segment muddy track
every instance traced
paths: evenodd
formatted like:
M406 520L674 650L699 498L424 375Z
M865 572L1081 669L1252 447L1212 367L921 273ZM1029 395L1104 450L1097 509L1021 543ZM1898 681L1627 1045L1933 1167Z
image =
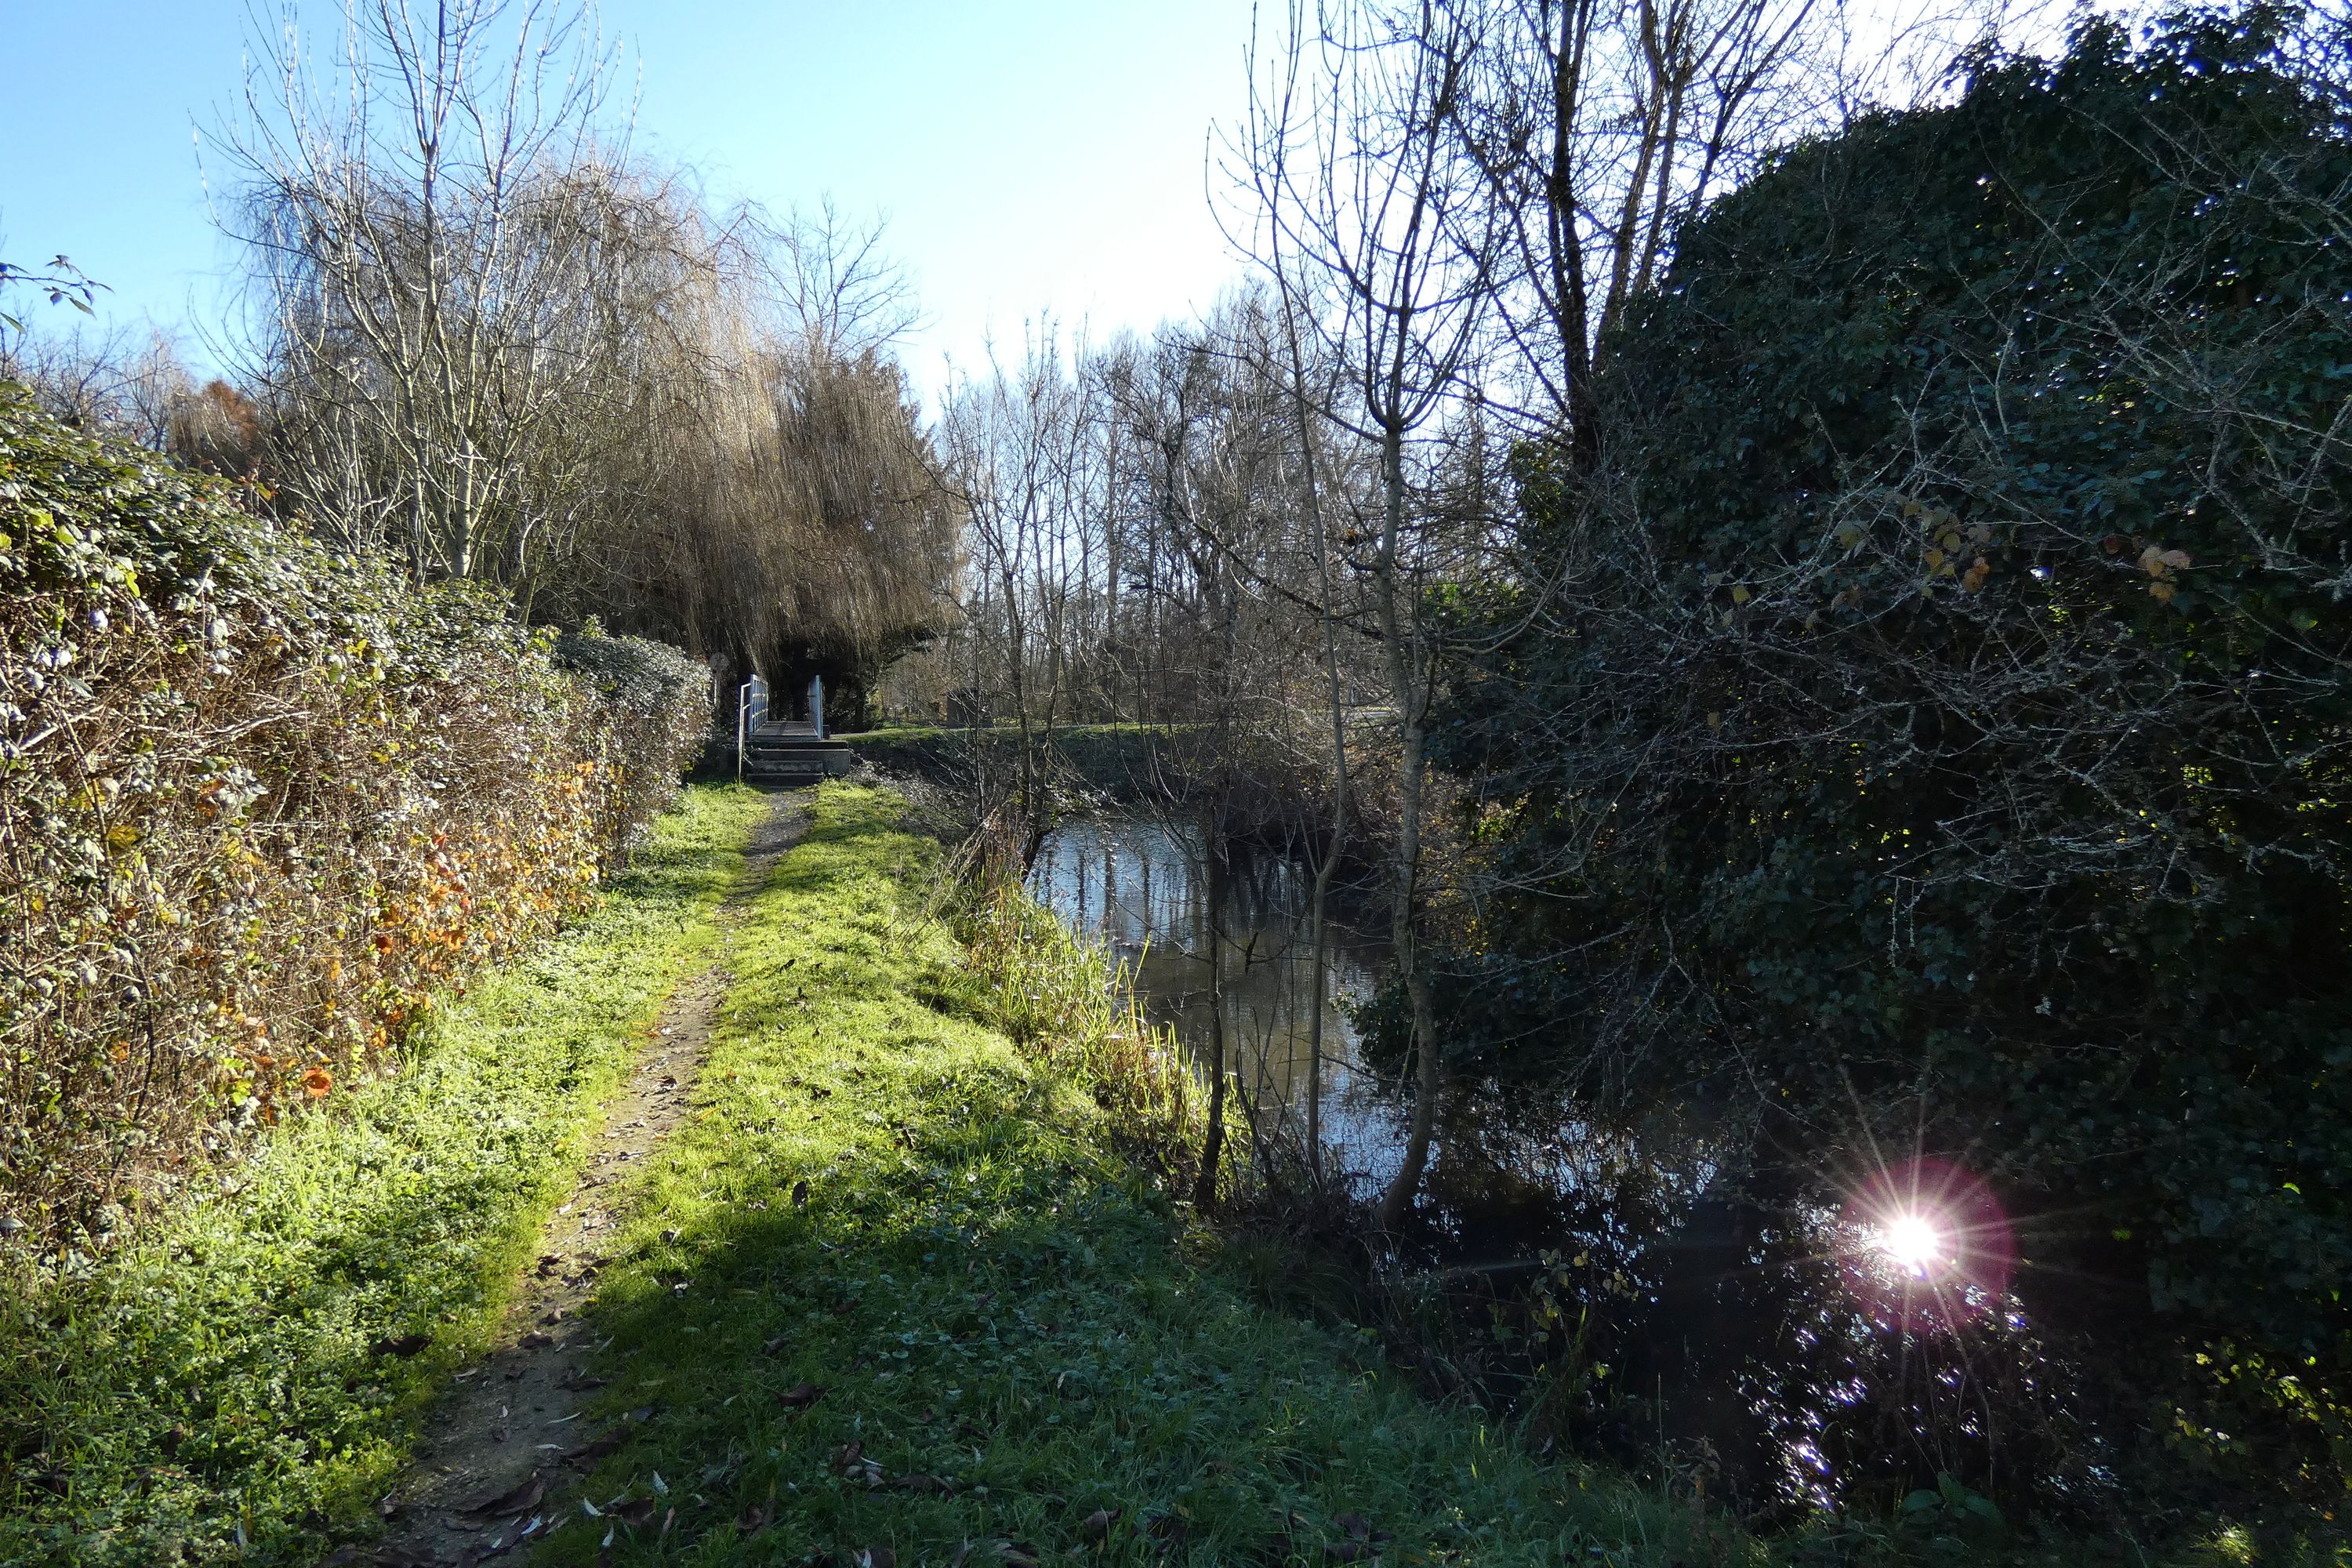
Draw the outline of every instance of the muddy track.
M429 1419L412 1469L379 1506L389 1524L385 1538L374 1548L343 1548L327 1560L332 1564L374 1563L383 1568L473 1568L543 1534L562 1518L556 1503L614 1437L583 1429L589 1395L599 1384L585 1371L597 1344L581 1313L593 1300L604 1247L618 1227L619 1187L687 1115L693 1085L709 1045L716 1012L732 982L727 960L748 904L799 837L807 820L803 796L782 793L747 846L745 869L719 909L719 946L713 963L676 987L627 1082L612 1101L575 1188L551 1216L519 1289L495 1351L457 1375Z

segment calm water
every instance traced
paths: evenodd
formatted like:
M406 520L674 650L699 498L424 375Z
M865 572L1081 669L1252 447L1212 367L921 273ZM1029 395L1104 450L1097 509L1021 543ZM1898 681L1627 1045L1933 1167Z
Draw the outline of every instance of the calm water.
M1555 1400L1564 1436L1704 1480L1708 1495L1780 1515L1885 1500L1948 1471L1991 1493L2095 1515L2112 1500L2108 1456L2072 1395L2073 1368L2038 1332L2011 1279L2015 1238L1963 1176L1927 1172L1941 1257L1924 1266L1902 1254L1880 1205L1828 1203L1799 1183L1773 1200L1752 1179L1732 1190L1703 1131L1665 1130L1644 1141L1597 1133L1567 1105L1473 1081L1454 1084L1442 1113L1410 1252L1468 1321L1526 1307L1531 1289L1550 1289L1583 1320L1581 1349L1546 1358L1588 1370ZM1369 1198L1398 1168L1407 1114L1397 1088L1364 1059L1348 1006L1374 986L1386 958L1371 910L1333 922L1328 985L1315 995L1307 915L1311 873L1297 861L1263 854L1234 863L1227 930L1211 941L1198 834L1143 814L1108 814L1064 824L1048 837L1033 869L1032 889L1069 924L1136 967L1139 998L1199 1057L1209 1044L1210 963L1220 965L1227 1037L1248 1114L1296 1139L1314 1072L1308 1024L1321 1011L1326 1164ZM1507 1384L1513 1356L1498 1350L1490 1369Z
M1212 942L1199 835L1144 814L1108 814L1065 823L1049 835L1032 869L1031 890L1076 931L1106 943L1116 959L1135 967L1138 993L1150 1014L1197 1053L1209 1049L1212 953L1224 997L1227 1043L1237 1079L1262 1117L1301 1137L1314 1063L1312 1020L1322 1014L1322 1118L1328 1168L1366 1188L1394 1174L1406 1126L1397 1095L1361 1058L1349 1006L1370 992L1385 960L1385 945L1347 920L1328 920L1327 987L1316 995L1308 911L1312 873L1297 860L1268 854L1235 861L1223 940Z

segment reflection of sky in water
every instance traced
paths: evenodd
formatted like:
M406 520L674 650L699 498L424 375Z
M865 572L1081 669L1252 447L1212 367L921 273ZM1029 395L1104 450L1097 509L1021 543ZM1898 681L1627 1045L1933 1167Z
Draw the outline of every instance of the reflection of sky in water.
M1031 891L1074 929L1106 943L1115 960L1136 966L1137 990L1150 1016L1171 1026L1187 1048L1204 1053L1210 1043L1210 940L1204 870L1197 831L1142 814L1110 814L1064 823L1048 836L1031 871ZM1293 1136L1302 1136L1312 1051L1311 872L1297 860L1260 854L1234 865L1223 942L1216 943L1228 1043L1241 1087ZM1381 944L1333 918L1328 922L1329 986L1321 1006L1324 1141L1360 1187L1384 1182L1396 1169L1404 1125L1394 1096L1362 1060L1347 1007L1373 988L1384 955Z
M2014 1297L1972 1302L1963 1332L1909 1333L1867 1251L1859 1254L1838 1209L1799 1200L1763 1205L1716 1191L1720 1172L1701 1128L1664 1128L1638 1139L1591 1127L1567 1101L1475 1079L1454 1083L1439 1120L1414 1247L1450 1277L1503 1266L1517 1280L1540 1253L1576 1259L1587 1282L1615 1281L1585 1298L1611 1320L1602 1331L1631 1382L1667 1397L1675 1429L1656 1429L1670 1443L1709 1442L1752 1487L1801 1511L1838 1508L1851 1477L1885 1473L1891 1438L1960 1469L2004 1440L1986 1426L1982 1386L1964 1395L1972 1355L1998 1380L2002 1365L2037 1376L2025 1315ZM1324 1134L1359 1196L1370 1196L1396 1172L1406 1123L1398 1090L1364 1061L1344 1005L1371 989L1386 959L1383 942L1334 920L1329 995L1313 997L1308 868L1264 854L1236 864L1219 954L1229 1044L1241 1089L1293 1139L1302 1136L1313 1007L1323 1009ZM1067 821L1047 837L1032 872L1031 890L1068 923L1134 968L1139 999L1196 1055L1209 1045L1209 931L1199 835L1145 813Z

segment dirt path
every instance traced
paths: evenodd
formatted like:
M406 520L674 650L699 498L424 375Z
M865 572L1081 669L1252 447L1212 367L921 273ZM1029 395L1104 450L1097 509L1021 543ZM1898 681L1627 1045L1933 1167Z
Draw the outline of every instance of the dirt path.
M719 910L719 942L714 962L674 990L626 1085L614 1100L576 1188L552 1215L513 1305L499 1349L460 1373L428 1423L415 1468L383 1504L390 1532L373 1552L345 1548L330 1563L374 1563L383 1568L471 1568L541 1534L559 1521L554 1500L568 1489L567 1460L592 1460L602 1449L595 1434L581 1430L587 1394L600 1384L583 1371L594 1344L580 1314L593 1296L602 1245L618 1220L611 1193L686 1115L719 1005L731 984L728 954L746 906L803 831L807 813L799 795L779 795L747 847L745 872Z

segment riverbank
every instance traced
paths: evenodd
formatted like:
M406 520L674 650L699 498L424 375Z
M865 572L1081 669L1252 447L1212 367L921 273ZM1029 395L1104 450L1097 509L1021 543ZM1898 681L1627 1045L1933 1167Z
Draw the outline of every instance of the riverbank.
M746 790L698 790L592 921L456 1005L409 1068L279 1132L222 1197L194 1209L78 1289L31 1302L11 1321L6 1409L16 1455L0 1511L0 1562L58 1563L835 1563L867 1568L1079 1562L1718 1564L1900 1560L1941 1534L1983 1561L1994 1548L1964 1516L1761 1542L1728 1524L1691 1475L1652 1488L1538 1447L1464 1401L1426 1399L1368 1331L1279 1310L1265 1239L1206 1226L1181 1204L1184 1083L1102 990L1100 963L1023 895L950 885L938 843L907 830L891 792L834 783L814 795L803 839L763 878L743 874L742 843L770 805ZM697 1019L696 1070L677 1072L660 1122L583 1181L596 1127L685 995ZM417 1447L474 1405L496 1409L496 1483L456 1446ZM551 1333L519 1325L512 1307L541 1273L566 1283ZM549 1257L548 1238L593 1204L600 1224ZM565 1364L530 1369L544 1339Z
M820 794L808 834L754 906L693 1120L640 1181L635 1221L607 1269L592 1323L611 1343L599 1360L604 1454L558 1531L545 1551L554 1563L628 1562L1034 1562L1069 1552L1140 1562L1181 1550L1198 1563L1330 1559L1666 1562L1696 1547L1690 1512L1571 1466L1545 1465L1470 1414L1427 1405L1385 1372L1369 1342L1265 1310L1223 1264L1216 1233L1194 1223L1119 1148L1126 1094L1093 1054L1016 1045L999 986L984 984L931 896L937 847L899 829L894 796L834 784ZM1727 1537L1722 1562L1749 1554Z

